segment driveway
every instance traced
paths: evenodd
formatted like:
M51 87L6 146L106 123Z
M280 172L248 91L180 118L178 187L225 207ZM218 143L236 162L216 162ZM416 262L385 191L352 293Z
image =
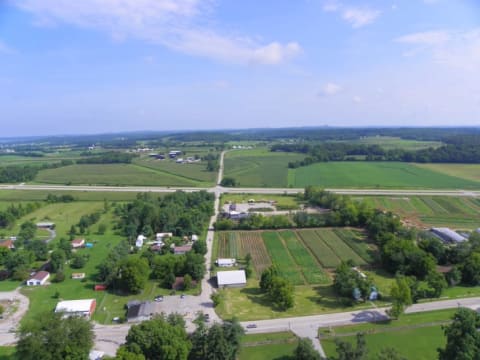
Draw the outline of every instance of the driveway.
M29 305L29 299L25 296L20 293L20 288L17 288L16 290L8 292L0 292L0 300L7 300L12 302L17 308L13 314L5 316L4 319L0 320L0 346L5 346L14 345L16 342L16 336L15 332L22 318L28 309Z

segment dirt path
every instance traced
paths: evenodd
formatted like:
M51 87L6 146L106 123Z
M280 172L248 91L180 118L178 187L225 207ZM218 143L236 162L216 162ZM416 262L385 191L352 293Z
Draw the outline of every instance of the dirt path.
M16 309L14 313L5 315L3 319L0 320L0 346L14 345L16 341L16 335L15 331L19 325L22 318L28 309L29 305L29 299L25 296L20 293L20 288L17 288L16 290L8 292L0 292L0 300L5 301L3 300L11 301Z

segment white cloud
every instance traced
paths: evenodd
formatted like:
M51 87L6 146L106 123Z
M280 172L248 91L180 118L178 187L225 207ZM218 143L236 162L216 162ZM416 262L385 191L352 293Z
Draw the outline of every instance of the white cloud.
M435 63L441 64L456 68L470 71L472 70L476 71L480 70L480 28L464 31L454 31L444 30L423 32L405 35L394 40L398 42L414 46L403 53L409 56L415 56L421 54L425 54L433 59Z
M372 23L379 17L381 13L379 10L373 9L366 7L359 7L347 6L337 1L328 1L324 3L323 10L326 12L335 12L340 13L342 19L349 23L353 28L359 28L368 25Z
M346 8L342 14L342 18L351 24L353 28L359 28L367 25L373 23L377 19L381 12L377 10L368 9L352 8Z
M214 6L214 0L83 0L79 1L65 0L14 0L19 7L34 14L36 23L50 25L60 23L72 24L79 27L97 29L108 32L114 39L121 40L131 37L162 45L180 52L226 62L245 64L250 63L269 64L279 64L287 61L298 55L301 51L300 45L295 42L284 44L273 42L264 44L247 37L241 37L222 33L205 25L207 16L212 13Z
M353 101L353 102L357 103L357 104L362 102L362 98L360 96L356 95L355 96L354 95L352 99Z
M319 95L324 97L331 96L335 95L341 92L343 89L340 85L335 83L329 82L330 83L326 83L321 90Z

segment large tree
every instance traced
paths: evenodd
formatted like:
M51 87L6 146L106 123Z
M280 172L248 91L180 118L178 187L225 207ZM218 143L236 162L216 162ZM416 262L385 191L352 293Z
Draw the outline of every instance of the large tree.
M338 357L332 360L365 360L367 355L367 351L365 337L364 333L357 333L356 340L356 346L349 342L339 340L338 338L336 341L336 349Z
M406 307L412 304L412 296L409 284L407 278L403 276L398 276L395 283L392 286L390 295L392 299L392 307L387 311L388 315L395 319L399 317L404 311Z
M439 349L439 360L480 360L480 334L477 329L480 327L480 317L478 313L472 310L465 308L460 308L455 314L452 323L443 329L447 339L447 343L445 349Z
M314 348L311 340L307 338L301 338L299 341L297 348L295 350L294 355L294 359L297 360L320 360L321 358L319 353Z
M18 359L27 360L63 360L65 359L78 360L88 359L89 352L93 345L93 336L92 326L87 320L78 317L62 318L61 314L50 312L46 312L41 314L37 319L28 322L22 325L19 332L19 338L16 349Z
M184 327L178 323L173 324L163 316L158 316L153 319L131 327L126 338L126 342L125 346L127 351L136 354L143 354L146 360L155 360L159 359L170 360L187 360L191 345Z
M148 264L146 260L142 258L132 258L134 257L126 259L120 263L115 283L118 288L130 293L140 293L143 289L148 279L149 274L150 270Z

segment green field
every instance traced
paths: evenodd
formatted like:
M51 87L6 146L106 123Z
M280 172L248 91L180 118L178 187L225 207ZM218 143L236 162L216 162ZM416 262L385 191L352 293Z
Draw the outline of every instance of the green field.
M0 360L14 360L15 358L15 347L11 346L0 346Z
M366 196L358 199L366 202L376 208L391 211L401 216L404 220L420 227L443 226L451 227L457 229L474 229L480 227L480 219L478 214L480 213L480 199L468 197L417 196L401 197L377 196Z
M293 359L293 353L298 343L298 339L294 334L287 332L282 333L275 333L259 334L245 335L242 339L242 344L239 356L239 360L282 360Z
M300 230L298 232L300 237L321 264L326 267L331 268L338 266L340 264L341 260L337 254L320 238L315 230Z
M436 148L442 145L442 142L432 141L420 141L416 140L402 139L397 137L381 136L367 136L369 137L364 137L357 140L352 140L344 141L350 144L379 145L385 150L398 149L410 150L411 151L423 149L431 147Z
M446 174L448 175L479 182L480 180L480 164L417 164L419 167Z
M457 176L453 176L409 163L389 162L331 162L317 163L304 167L288 170L288 185L294 187L304 187L308 185L316 185L328 188L396 188L441 189L480 189L480 181L475 181L462 178Z
M252 150L245 150L231 151L226 153L224 163L224 177L233 177L237 182L237 186L244 187L285 187L289 184L287 182L288 170L287 166L290 161L302 160L305 156L301 154L285 153L277 153L271 152L267 149L256 149Z
M204 184L185 177L174 175L142 166L131 164L83 164L81 165L72 165L53 169L49 169L40 171L35 179L35 183L79 185L110 185L114 186L118 185L131 186L135 185L142 186L199 186Z
M399 351L401 354L409 359L436 359L437 355L436 348L445 346L445 339L441 326L447 324L455 313L456 309L437 311L404 315L399 320L376 323L370 323L348 326L318 329L322 345L325 351L328 356L336 356L335 345L334 340L335 336L339 336L341 340L354 342L356 332L362 332L366 333L366 340L369 353L368 359L373 359L375 354L385 347L392 347Z
M136 192L123 191L119 192L115 191L107 191L103 192L99 191L67 191L47 190L49 191L41 190L0 190L0 206L8 206L10 202L31 201L41 201L46 200L48 194L50 193L57 196L66 195L71 195L76 199L80 201L101 201L105 200L112 201L130 201L135 199L138 193ZM155 196L162 196L166 193L155 193Z

